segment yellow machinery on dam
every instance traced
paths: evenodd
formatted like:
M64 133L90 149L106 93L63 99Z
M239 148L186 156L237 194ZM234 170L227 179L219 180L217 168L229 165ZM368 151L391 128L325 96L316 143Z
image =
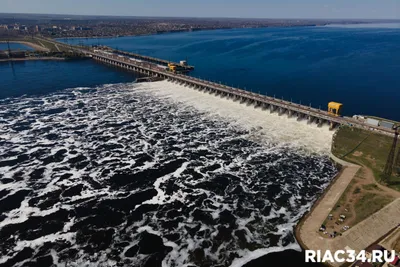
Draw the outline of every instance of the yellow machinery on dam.
M343 104L336 102L329 102L328 105L328 113L335 116L340 116L340 112L343 106Z
M188 71L187 66L187 61L185 60L181 60L179 64L171 62L168 63L168 67L169 71L176 73L179 72L186 72Z

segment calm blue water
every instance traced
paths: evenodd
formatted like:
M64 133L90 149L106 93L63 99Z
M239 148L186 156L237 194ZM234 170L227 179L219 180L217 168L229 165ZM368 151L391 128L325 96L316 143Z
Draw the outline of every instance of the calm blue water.
M35 61L15 62L11 63L7 62L0 62L0 76L2 80L0 84L0 98L24 95L43 94L67 88L84 87L92 87L97 85L124 82L131 82L135 80L137 76L136 74L119 70L103 65L94 63L88 60L82 61Z
M370 114L400 120L400 107L398 103L400 96L400 52L399 48L400 38L400 29L383 25L366 28L359 26L355 28L337 27L270 28L266 29L243 29L194 32L135 37L96 39L77 39L61 40L70 43L101 44L120 49L175 61L186 59L197 68L192 75L264 93L318 107L325 108L329 101L343 102L345 115Z
M22 44L16 43L10 43L10 48L13 50L34 50L30 47ZM8 50L8 44L4 43L0 43L0 50Z

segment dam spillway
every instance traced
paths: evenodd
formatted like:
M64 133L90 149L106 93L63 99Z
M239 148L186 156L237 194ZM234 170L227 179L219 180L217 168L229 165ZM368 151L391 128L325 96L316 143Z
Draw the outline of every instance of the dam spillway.
M192 88L196 90L202 90L226 97L239 100L244 103L251 103L256 106L260 106L273 112L277 112L281 115L285 114L289 117L297 116L297 120L307 119L308 123L314 122L320 125L327 123L330 125L330 129L334 129L339 125L344 125L369 130L378 131L384 134L394 135L396 130L368 124L350 117L346 117L336 116L324 110L319 109L263 95L236 88L181 74L172 72L158 66L154 62L163 63L168 61L152 58L146 60L146 56L120 51L117 53L105 53L101 51L96 51L87 47L70 46L53 40L45 39L48 41L58 45L63 46L75 51L89 56L96 61L150 76L157 77ZM142 60L134 60L139 56ZM136 57L129 59L128 55Z
M171 82L175 83L197 90L204 91L225 97L240 101L243 103L250 103L268 110L272 113L277 111L280 116L285 114L289 117L297 116L298 120L306 119L310 123L314 122L320 125L328 123L332 129L339 125L346 125L371 130L377 130L387 134L393 134L395 131L377 126L372 126L361 122L352 118L335 116L326 111L303 105L267 96L228 86L189 76L175 73L155 67L153 64L145 62L138 62L125 57L120 57L116 55L107 55L89 52L94 60L121 68L151 76L159 77Z

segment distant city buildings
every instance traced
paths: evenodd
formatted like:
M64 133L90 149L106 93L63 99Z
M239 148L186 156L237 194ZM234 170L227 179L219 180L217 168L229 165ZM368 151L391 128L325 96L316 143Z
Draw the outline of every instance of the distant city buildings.
M333 22L338 23L338 21L320 20L261 19L242 19L192 18L148 18L144 17L140 18L134 18L102 17L94 19L47 19L49 18L39 20L29 19L18 21L11 17L1 19L0 15L0 29L4 34L4 31L12 32L18 34L40 34L44 36L55 38L82 37L109 37L128 36L143 35L173 32L205 30L237 28L283 27L325 25ZM352 21L352 23L361 23L361 21Z

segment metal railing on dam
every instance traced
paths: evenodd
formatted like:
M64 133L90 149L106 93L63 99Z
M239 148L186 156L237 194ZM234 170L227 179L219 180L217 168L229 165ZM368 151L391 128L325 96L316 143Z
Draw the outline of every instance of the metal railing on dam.
M114 54L107 54L96 52L80 47L68 45L53 40L45 39L48 41L91 56L94 60L129 70L153 76L159 77L191 87L198 90L202 90L240 100L243 102L251 102L255 105L270 109L271 112L276 112L280 115L286 114L290 117L297 116L298 120L305 118L310 122L317 122L320 126L324 123L329 123L332 130L337 125L346 125L360 128L368 130L374 130L385 134L394 135L396 130L367 124L353 118L336 116L331 114L326 111L279 99L220 84L181 74L174 73L170 71L160 68L150 62L133 60L127 57Z
M155 68L153 64L142 62L138 62L125 57L119 57L115 55L106 55L89 52L93 59L102 62L129 70L153 76L164 78L172 82L175 82L185 86L188 86L194 89L207 91L240 100L246 102L252 102L254 105L269 108L271 112L278 112L279 116L287 113L288 117L297 116L299 120L305 118L310 122L317 122L318 124L329 123L332 129L339 124L352 126L369 130L376 130L388 134L394 134L394 130L387 129L382 127L369 125L352 118L335 116L330 114L326 111L279 99L220 84L181 74L177 74L163 69Z

